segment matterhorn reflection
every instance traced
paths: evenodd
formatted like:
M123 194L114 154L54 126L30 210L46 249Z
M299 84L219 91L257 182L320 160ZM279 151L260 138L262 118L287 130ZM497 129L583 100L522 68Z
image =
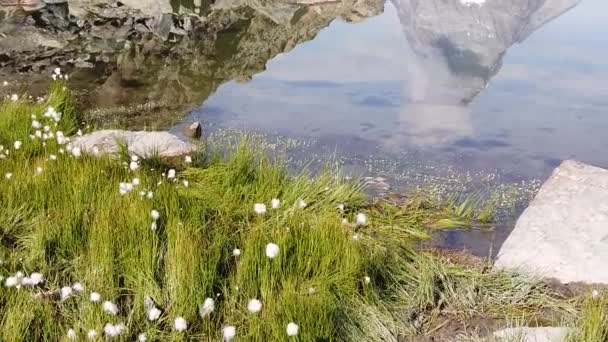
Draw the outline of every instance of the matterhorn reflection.
M492 77L500 71L503 58L511 46L522 42L531 34L549 22L576 6L581 0L390 0L395 8L409 48L410 56L406 56L409 77L404 92L406 103L399 116L400 133L385 143L390 146L401 146L404 142L422 146L448 144L460 138L473 134L475 129L472 123L469 103L486 88Z

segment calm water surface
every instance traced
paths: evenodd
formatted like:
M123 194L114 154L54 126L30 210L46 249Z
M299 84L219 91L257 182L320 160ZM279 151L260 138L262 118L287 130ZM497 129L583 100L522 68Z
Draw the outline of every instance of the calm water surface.
M572 158L608 168L608 23L605 19L608 3L602 0L546 0L488 0L482 5L464 5L457 0L441 1L394 0L386 3L384 13L358 23L348 23L338 19L317 34L315 38L269 60L264 71L254 75L249 82L226 82L183 121L199 120L216 122L219 127L239 128L315 140L317 149L333 151L351 158L353 165L360 161L366 169L374 159L394 159L393 167L378 167L375 171L389 177L408 165L414 163L436 164L439 169L452 167L471 172L483 170L525 179L544 178L564 159Z

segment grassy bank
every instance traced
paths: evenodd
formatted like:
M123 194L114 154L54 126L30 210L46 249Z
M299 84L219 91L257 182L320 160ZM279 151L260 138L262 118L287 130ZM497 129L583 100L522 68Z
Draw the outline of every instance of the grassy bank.
M44 103L5 100L0 106L0 191L0 277L0 341L116 340L179 341L219 341L235 335L234 341L399 341L414 336L428 336L455 333L468 335L467 322L481 320L543 324L573 321L581 307L599 306L585 311L597 324L579 332L588 336L605 327L604 302L583 305L558 293L546 284L508 273L488 271L486 266L472 266L441 255L419 251L418 242L429 237L427 227L443 226L454 220L454 211L417 197L400 204L385 201L369 202L358 185L327 172L316 177L289 175L284 167L242 143L225 158L205 149L185 160L145 159L123 153L119 157L93 156L69 148L58 136L72 137L78 130L78 118L61 83L57 81Z

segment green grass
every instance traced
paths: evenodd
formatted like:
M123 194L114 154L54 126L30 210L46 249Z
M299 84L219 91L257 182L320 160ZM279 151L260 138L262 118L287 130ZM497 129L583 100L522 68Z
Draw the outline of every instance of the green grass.
M370 203L359 186L328 171L314 177L304 174L291 176L283 165L250 148L247 141L231 149L226 158L211 150L202 150L194 156L194 164L152 158L143 160L138 171L129 170L130 156L123 151L118 157L73 156L54 140L29 139L32 113L53 131L75 134L79 120L61 83L57 82L44 103L6 102L0 103L0 145L11 151L0 163L0 276L6 278L17 273L41 272L46 280L36 287L0 287L0 341L67 341L67 331L72 327L83 341L88 330L94 329L102 341L104 324L124 322L126 331L114 340L134 341L140 333L146 333L149 341L220 341L224 326L236 326L237 341L396 341L403 336L432 335L451 317L468 318L480 316L521 319L530 323L551 309L560 317L574 314L573 306L541 283L504 272L489 273L460 265L417 251L418 242L429 237L426 228L456 214L468 220L474 215L465 206L444 208L418 197L399 205L385 201ZM105 313L100 304L88 300L92 290L119 306L117 316ZM145 299L148 295L163 312L158 321L147 321ZM65 300L58 299L58 289L80 282L86 289ZM208 317L199 317L199 306L208 298L215 299L215 311ZM41 115L51 105L64 115L58 126ZM140 184L124 196L119 193L119 183L139 178ZM262 301L263 308L258 314L248 313L247 302L254 297ZM266 244L275 242L281 251L273 260L265 255ZM175 331L173 321L180 316L189 322L186 332ZM298 336L287 337L287 323L296 322L300 327ZM265 203L269 210L262 216L253 211L255 203ZM178 169L175 182L161 175L170 168ZM353 224L358 213L366 213L368 225ZM161 213L153 231L151 210ZM273 197L281 200L280 209L269 208ZM24 141L20 149L12 147L15 140ZM140 196L139 191L152 192L154 197ZM304 209L296 204L302 199L308 204ZM239 257L232 255L235 248L242 250Z

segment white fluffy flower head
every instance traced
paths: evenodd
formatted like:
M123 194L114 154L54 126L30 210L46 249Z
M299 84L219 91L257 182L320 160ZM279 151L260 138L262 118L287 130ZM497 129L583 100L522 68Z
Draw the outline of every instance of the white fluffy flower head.
M176 175L176 173L175 169L170 169L167 174L167 178L170 179L174 179Z
M299 326L293 322L290 322L287 326L286 332L287 330L287 335L291 337L299 335L298 334L299 330Z
M266 205L262 203L258 203L254 204L254 212L259 215L262 215L266 213Z
M199 309L199 313L202 318L204 318L211 314L215 309L215 301L211 298L206 298L204 302L200 307Z
M367 216L363 213L358 213L356 216L356 221L357 225L367 225Z
M97 331L93 330L89 330L87 333L87 338L91 340L95 339L97 336Z
M224 342L225 341L228 342L232 340L236 335L236 328L233 326L227 326L222 329Z
M279 255L280 250L279 246L273 243L269 243L266 247L266 254L268 258L273 259Z
M153 321L157 320L160 316L161 316L162 312L161 310L155 307L153 307L148 310L147 315L148 320Z
M76 340L77 336L75 331L73 330L75 329L70 328L67 333L67 335L68 339L72 340Z
M64 301L72 295L73 291L71 287L62 287L60 291L61 300Z
M262 303L260 300L256 299L251 299L248 303L247 308L250 313L257 313L261 311L262 307Z
M117 315L118 313L118 309L117 305L109 301L105 301L102 305L104 311L109 314L113 315Z
M185 331L187 328L187 321L182 317L177 317L174 321L174 326L176 331Z
M101 295L99 293L95 292L91 292L89 298L91 302L99 302L101 299Z

